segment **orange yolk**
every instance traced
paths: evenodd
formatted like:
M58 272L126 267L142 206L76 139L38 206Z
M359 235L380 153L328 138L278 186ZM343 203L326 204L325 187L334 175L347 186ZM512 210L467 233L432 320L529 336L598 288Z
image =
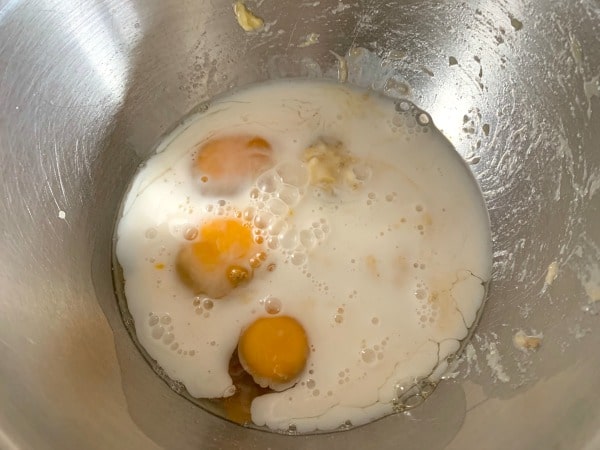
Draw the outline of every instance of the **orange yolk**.
M224 259L235 260L242 259L250 253L251 248L255 245L251 229L234 219L217 219L201 227L199 231L200 241L191 244L193 256L199 263L209 269L220 265Z
M197 170L200 174L202 183L217 182L216 190L226 190L236 186L242 181L254 176L272 165L272 147L264 138L250 135L234 135L213 139L203 144L200 148L195 162Z
M259 318L243 331L238 344L238 355L244 367L261 386L290 382L302 372L305 366L309 352L308 342L306 332L300 323L293 318L286 316L277 316Z
M221 298L234 288L251 278L253 268L249 263L260 249L254 240L251 229L236 219L226 218L219 218L205 224L199 230L197 241L184 246L177 257L177 270L181 279L198 293L203 293L214 298Z

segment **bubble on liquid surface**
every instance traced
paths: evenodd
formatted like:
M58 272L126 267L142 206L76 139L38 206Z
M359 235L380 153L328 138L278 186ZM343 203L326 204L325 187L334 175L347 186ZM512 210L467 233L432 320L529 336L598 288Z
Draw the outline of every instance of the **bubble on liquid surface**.
M195 239L198 235L198 231L197 227L189 226L184 229L183 235L184 239L191 241Z
M422 126L426 126L430 124L431 122L431 120L428 114L424 112L420 112L419 114L418 112L416 119L418 124Z
M155 326L152 330L151 334L154 339L160 339L162 336L165 330L164 329L162 326Z
M300 198L300 192L298 188L294 186L290 185L284 185L277 191L277 197L290 207L295 206L299 202Z
M267 202L267 206L271 213L276 216L280 217L284 217L288 214L289 210L289 206L282 199L278 198L272 198Z
M280 164L276 169L276 171L283 183L300 188L307 185L309 180L309 174L305 165L298 161L288 161Z
M372 170L367 164L363 163L357 163L352 168L352 172L357 181L366 182L371 178L372 174Z
M160 320L161 324L167 325L171 323L172 319L171 318L168 314L166 314L162 316Z
M370 363L375 361L377 356L374 350L373 350L369 348L367 349L363 349L361 352L361 359L366 363Z
M281 310L282 306L282 302L278 298L272 297L270 297L265 300L264 305L265 311L269 314L278 314Z
M301 244L308 250L309 250L315 247L316 243L316 238L314 232L311 230L302 230L299 235L300 241Z
M288 249L292 249L296 247L298 240L298 232L294 229L288 229L279 235L279 243L283 248Z
M291 263L297 266L304 264L305 263L307 258L305 253L303 252L296 251L291 255L290 259Z
M273 216L270 212L264 211L259 211L255 216L253 222L254 226L259 229L266 229L269 225L272 220L273 220Z
M282 220L272 220L267 228L267 232L271 235L276 236L283 233L286 229L287 231L288 226L286 222Z
M280 186L281 182L280 178L276 172L270 170L260 175L256 182L256 186L263 192L269 193L273 193L278 190L279 186Z
M256 209L253 207L248 207L246 208L245 208L242 214L242 218L246 221L250 222L251 221L254 219L256 213Z

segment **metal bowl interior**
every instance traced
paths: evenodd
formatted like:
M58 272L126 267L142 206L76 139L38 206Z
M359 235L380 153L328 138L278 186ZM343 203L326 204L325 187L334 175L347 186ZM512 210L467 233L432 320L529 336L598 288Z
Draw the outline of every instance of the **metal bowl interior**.
M0 298L0 445L4 448L341 448L358 445L382 448L600 448L600 330L600 148L600 6L597 1L425 1L369 2L328 0L292 2L248 1L248 6L266 20L264 30L247 34L237 25L230 2L0 0L0 149L1 185ZM118 206L133 173L163 135L196 106L214 96L251 83L285 77L343 78L347 67L347 81L412 101L427 112L469 164L480 184L489 209L494 239L494 273L488 301L468 356L420 408L341 433L291 437L245 429L215 417L180 397L156 376L132 343L118 311L111 276L111 239ZM518 330L544 333L539 350L524 352L512 344ZM547 276L548 266L555 261L556 279ZM316 43L304 46L311 32L319 35Z

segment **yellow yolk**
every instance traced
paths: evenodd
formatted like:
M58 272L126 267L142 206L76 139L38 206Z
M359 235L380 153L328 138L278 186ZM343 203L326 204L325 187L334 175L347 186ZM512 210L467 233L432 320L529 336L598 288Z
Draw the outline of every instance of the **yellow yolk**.
M252 375L255 381L263 387L268 386L276 389L277 385L290 382L302 372L306 364L309 351L308 341L304 328L296 319L286 316L277 316L259 318L243 331L238 344L238 352L239 358L246 371Z
M181 279L198 293L202 293L214 298L221 298L234 288L251 278L253 269L250 262L259 252L260 248L255 242L250 228L236 219L226 218L219 218L207 223L199 229L198 240L183 247L177 258L177 270Z
M271 144L261 137L249 135L236 135L212 139L205 143L200 147L195 163L195 168L200 175L200 179L208 188L218 192L229 192L235 190L240 184L273 165Z
M234 219L216 219L200 228L199 233L200 239L198 242L191 244L194 258L200 263L208 268L217 266L226 258L238 259L243 258L249 254L250 250L254 245L254 240L250 228L246 226Z

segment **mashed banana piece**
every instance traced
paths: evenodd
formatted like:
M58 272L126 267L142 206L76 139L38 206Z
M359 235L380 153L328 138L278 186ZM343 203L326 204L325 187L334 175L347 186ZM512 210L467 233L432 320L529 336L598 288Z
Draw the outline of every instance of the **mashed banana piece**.
M261 29L264 25L264 21L259 17L255 15L248 9L242 1L236 1L233 6L234 10L238 23L243 30L247 32L254 31Z
M311 184L321 188L329 193L333 193L334 188L347 187L352 190L356 190L363 184L368 168L357 158L347 151L340 141L325 138L321 138L312 145L305 149L302 155L302 159L306 164L309 170Z

